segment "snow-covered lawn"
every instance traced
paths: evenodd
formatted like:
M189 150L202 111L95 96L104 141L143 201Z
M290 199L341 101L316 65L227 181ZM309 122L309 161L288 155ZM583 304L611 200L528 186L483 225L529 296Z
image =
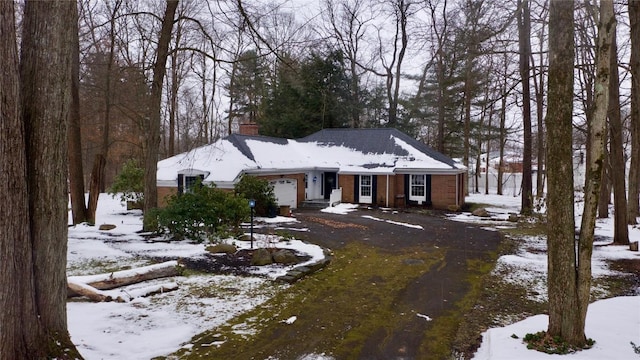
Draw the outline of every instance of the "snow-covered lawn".
M548 355L527 349L522 339L526 334L546 330L548 322L547 315L537 315L504 327L490 329L483 334L483 341L474 358L475 360L545 359L549 358L578 360L623 359L640 359L640 354L636 354L631 342L640 346L640 296L627 296L596 301L589 306L585 334L596 341L592 349L565 356L557 355ZM546 301L547 295L546 281L547 263L545 238L528 236L522 241L527 245L522 247L518 253L499 257L495 270L501 274L510 274L504 280L530 287L531 300ZM599 239L594 245L592 268L594 279L617 274L614 270L609 269L607 260L626 259L636 259L640 261L640 253L628 251L628 246L611 246L613 231L613 218L597 220L595 235ZM520 198L511 196L485 195L472 194L467 200L469 202L489 204L486 208L491 214L492 219L508 219L509 213L519 213ZM452 220L485 224L495 226L496 222L476 217L467 213L451 216ZM640 241L640 226L629 227L630 241ZM578 202L576 206L576 223L579 223L583 204ZM497 226L510 227L509 222ZM600 289L595 288L594 292L598 294ZM502 271L507 267L510 271ZM640 288L635 293L640 294Z
M86 359L146 359L171 353L182 347L190 347L189 342L192 336L225 323L236 316L270 300L276 294L289 286L275 283L270 280L285 273L287 268L280 266L268 266L254 269L255 276L205 275L178 276L125 287L124 291L134 293L144 286L173 282L178 284L179 290L122 303L95 303L73 300L68 303L69 330L73 341ZM87 275L149 265L150 259L195 258L206 256L205 245L186 242L151 242L136 232L141 229L141 212L127 212L118 201L106 195L101 195L96 224L114 224L117 228L107 231L99 231L97 227L81 225L69 228L68 272L70 276ZM640 359L640 355L635 354L630 342L640 345L640 295L596 301L589 307L586 334L596 341L595 348L563 357L569 359ZM538 315L505 327L492 329L484 333L482 344L474 359L543 359L551 356L527 350L521 339L526 334L546 329L546 316ZM496 271L508 266L511 276L505 280L529 285L540 302L546 298L546 271L545 238L532 236L518 253L504 256L498 260ZM486 224L488 228L515 226L507 221L509 214L518 212L520 198L510 196L472 195L466 201L487 204L493 220L489 221L466 214L451 216L453 220ZM594 277L611 275L613 271L607 268L607 260L625 258L638 259L640 254L630 252L624 247L604 246L613 233L612 220L598 220L596 232L600 239L593 254ZM314 262L323 256L321 248L293 239L278 242L277 247L289 247L310 255ZM273 246L278 237L256 234L256 246ZM297 221L289 216L269 220L269 225L288 230L287 223ZM343 214L357 210L357 205L343 204L325 211ZM640 241L640 228L629 228L632 241ZM303 358L307 360L332 359L328 356L310 354ZM237 242L240 247L248 247L249 243ZM296 321L287 318L273 321ZM413 224L398 223L407 227ZM371 218L375 222L383 219Z
M111 302L95 303L78 300L69 301L67 306L69 330L73 341L85 359L149 359L155 356L166 355L188 345L189 340L195 335L224 323L234 317L270 299L288 286L276 283L271 280L285 274L290 267L272 265L251 269L255 276L205 275L180 276L167 279L159 279L108 291L115 299L120 292L135 294L140 288L167 283L178 283L178 290L122 303ZM175 242L150 242L138 233L142 226L141 212L137 211L128 211L116 200L105 194L100 195L96 224L116 224L113 230L100 231L97 226L81 225L69 228L68 259L68 276L89 275L151 264L151 258L172 259L206 257L205 244L195 244L187 241ZM279 241L279 237L255 234L254 247L269 247L290 248L311 256L310 263L323 259L323 251L320 247L292 239ZM278 217L267 221L272 224L284 225L297 220L287 217ZM250 242L235 242L239 248L249 248ZM268 220L258 218L257 222L262 223Z

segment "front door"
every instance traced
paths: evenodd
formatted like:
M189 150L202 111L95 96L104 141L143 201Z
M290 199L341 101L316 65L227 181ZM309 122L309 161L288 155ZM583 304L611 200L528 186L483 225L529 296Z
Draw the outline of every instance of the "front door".
M332 190L337 188L337 173L335 172L325 172L324 175L324 199L330 199L330 197Z
M371 204L373 199L373 186L372 175L360 175L359 178L360 183L359 186L359 203Z

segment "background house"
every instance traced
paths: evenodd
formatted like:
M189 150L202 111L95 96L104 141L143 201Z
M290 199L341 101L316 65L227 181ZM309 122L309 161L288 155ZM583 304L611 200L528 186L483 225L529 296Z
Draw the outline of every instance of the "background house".
M467 168L448 157L430 148L396 129L385 128L381 129L326 129L297 140L234 134L210 144L158 162L157 184L160 202L168 195L187 190L200 177L204 183L214 183L220 188L231 188L245 174L265 178L271 181L279 204L296 208L306 201L317 200L328 201L333 193L339 201L390 207L402 207L408 205L426 206L439 209L458 208L464 204L464 178Z

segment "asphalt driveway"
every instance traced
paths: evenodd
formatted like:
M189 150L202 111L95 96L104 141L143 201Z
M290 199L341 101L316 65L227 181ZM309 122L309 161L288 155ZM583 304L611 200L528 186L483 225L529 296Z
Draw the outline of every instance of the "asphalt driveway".
M310 229L295 235L299 238L332 249L338 249L351 242L361 242L390 251L400 251L410 249L423 249L427 251L436 247L446 250L445 260L405 287L397 301L397 308L402 309L412 309L421 314L426 314L433 319L443 315L468 293L470 286L467 281L470 271L467 265L469 260L488 260L490 252L496 250L500 242L499 232L486 230L474 225L447 220L444 216L435 216L417 212L398 212L375 210L360 210L344 215L325 213L315 210L298 209L295 215L300 222L297 226ZM391 333L380 331L373 334L368 338L359 357L361 359L423 359L425 349L420 349L420 345L434 323L416 315L408 318Z

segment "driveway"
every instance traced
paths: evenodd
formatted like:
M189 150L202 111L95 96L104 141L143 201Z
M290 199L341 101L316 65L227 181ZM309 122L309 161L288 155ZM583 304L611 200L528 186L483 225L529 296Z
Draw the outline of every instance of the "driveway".
M448 220L443 216L432 216L414 212L394 212L375 210L360 210L344 215L325 213L315 210L299 209L294 215L301 221L297 226L308 228L309 231L296 234L298 238L332 249L338 249L351 242L361 242L390 251L422 248L426 251L435 247L446 250L445 260L428 271L407 286L397 300L398 309L411 309L420 314L425 314L434 319L454 308L455 304L465 296L470 288L466 280L470 274L467 264L469 260L480 259L487 260L490 252L495 251L500 243L500 236L498 232L485 230L477 226ZM425 349L418 349L433 323L420 316L409 317L390 334L383 331L376 332L368 338L359 357L361 359L416 359L423 356Z

